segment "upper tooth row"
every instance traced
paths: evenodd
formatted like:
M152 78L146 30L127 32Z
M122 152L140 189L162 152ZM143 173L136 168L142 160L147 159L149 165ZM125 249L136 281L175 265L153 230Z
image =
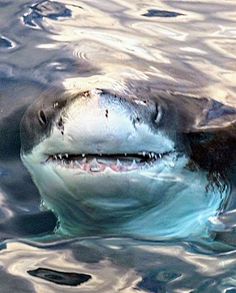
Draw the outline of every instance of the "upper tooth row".
M161 154L157 154L153 152L149 153L151 152L141 152L143 153L139 153L139 155L143 155L143 157L149 156L149 158L153 158L157 159L159 157L160 158L163 156Z
M70 156L66 153L67 154L62 154L64 155L60 154L54 155L53 158L57 160L58 159L62 160L64 157L67 158Z
M158 157L160 158L163 156L160 154L155 154L154 152L148 153L150 152L142 152L137 154L142 155L143 155L143 157L149 156L149 158L153 158L157 159ZM63 154L58 154L53 156L53 158L57 160L59 158L61 161L63 157L64 159L64 157L67 158L69 157L68 153L64 153L66 154L61 155ZM83 153L80 155L84 158L86 155ZM124 156L127 156L127 153L124 153ZM101 156L102 156L102 153L98 154Z

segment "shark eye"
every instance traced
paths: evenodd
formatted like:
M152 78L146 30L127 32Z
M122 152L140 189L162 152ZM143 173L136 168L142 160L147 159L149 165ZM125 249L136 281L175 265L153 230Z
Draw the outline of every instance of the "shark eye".
M45 114L43 110L40 110L38 113L38 117L40 125L45 127L47 124L47 119Z
M162 109L162 107L161 106L156 104L156 112L154 120L156 124L159 124L161 120L163 114Z

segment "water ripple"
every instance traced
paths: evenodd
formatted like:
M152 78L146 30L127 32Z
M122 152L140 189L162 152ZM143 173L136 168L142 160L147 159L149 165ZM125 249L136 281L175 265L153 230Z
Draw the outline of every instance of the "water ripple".
M41 22L44 18L48 18L54 20L59 20L60 18L64 18L71 17L73 12L69 9L62 3L54 1L49 1L45 0L47 1L42 1L36 4L31 6L30 9L28 13L24 14L23 19L24 23L29 26L37 28L38 27L40 27Z
M1 36L0 39L0 49L11 49L15 47L15 46L14 42L7 38L3 36Z
M227 109L222 103L236 107L236 52L235 0L228 0L223 2L202 0L184 1L169 0L161 1L90 0L31 1L27 0L13 1L4 0L0 2L1 13L0 24L1 28L0 43L0 132L1 136L0 151L0 240L0 272L1 292L92 292L101 293L120 292L124 293L151 292L236 292L236 231L235 172L229 178L233 183L230 202L228 210L210 219L208 224L211 231L211 241L192 243L139 241L132 239L101 239L97 238L61 239L52 234L57 221L51 213L40 211L40 200L38 192L20 161L19 123L27 105L31 104L42 91L54 85L78 91L101 87L124 93L138 92L140 96L149 96L159 89L163 92L184 94L186 98L211 97L217 101L205 117L206 123L215 122L214 126L223 126L222 117L231 123L235 113ZM163 180L179 180L173 176L164 178L158 177ZM24 241L20 237L28 237Z

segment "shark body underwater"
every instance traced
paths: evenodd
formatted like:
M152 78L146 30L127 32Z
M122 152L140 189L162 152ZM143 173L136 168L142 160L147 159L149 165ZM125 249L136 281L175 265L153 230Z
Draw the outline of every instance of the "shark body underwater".
M231 122L235 114L235 109L206 98L199 99L177 94L142 91L135 94L124 94L115 93L111 90L93 89L88 91L71 94L58 90L49 91L39 97L26 111L21 121L20 131L21 135L21 157L41 195L44 207L54 213L58 220L56 234L72 236L129 236L154 240L207 238L210 234L208 227L209 219L217 217L229 204L229 190L226 177L235 158L234 152L230 151L235 145L231 129Z

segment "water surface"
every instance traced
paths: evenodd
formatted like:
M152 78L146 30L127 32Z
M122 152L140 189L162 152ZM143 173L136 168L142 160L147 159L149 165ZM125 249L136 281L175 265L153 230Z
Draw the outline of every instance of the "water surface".
M32 1L20 0L13 2L5 0L0 2L0 89L0 120L4 129L1 133L0 156L0 227L1 237L0 266L1 292L182 292L236 292L235 248L235 177L233 173L229 180L231 188L229 209L220 217L225 224L213 223L213 235L206 245L186 241L160 242L143 241L126 238L96 238L60 239L46 242L33 238L40 233L52 233L56 220L51 214L45 213L44 218L40 217L40 197L29 176L19 160L19 123L26 106L35 100L42 91L53 85L59 85L69 89L85 90L96 87L103 87L115 90L130 91L138 86L143 88L175 92L198 97L210 97L229 106L236 106L236 52L235 1L169 1L126 1L122 0L110 1ZM7 119L13 112L15 119Z

